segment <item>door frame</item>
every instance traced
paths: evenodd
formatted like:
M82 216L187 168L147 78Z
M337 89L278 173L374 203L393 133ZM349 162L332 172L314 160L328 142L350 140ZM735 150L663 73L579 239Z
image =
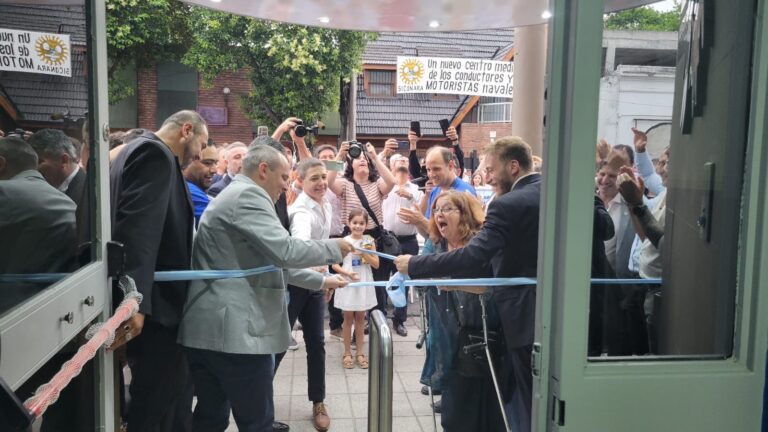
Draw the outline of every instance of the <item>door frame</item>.
M104 321L111 316L111 292L106 263L106 244L111 238L109 199L108 120L106 21L105 0L85 0L87 25L87 42L89 106L89 134L92 145L88 173L95 185L90 201L95 204L92 226L96 245L92 262L44 290L0 318L0 374L12 389L16 389L94 320ZM114 405L108 402L114 394L113 355L101 349L95 359L95 390L97 431L113 432ZM69 312L73 312L74 320L70 325L60 319ZM94 305L85 304L84 299L93 295Z
M592 146L597 136L598 105L603 11L601 2L581 0L553 0L550 35L548 125L544 165L545 171L540 230L536 341L541 346L539 376L534 378L534 431L598 431L601 424L621 425L623 430L759 430L767 349L765 318L768 314L768 298L759 296L759 288L768 286L768 275L759 268L768 268L768 178L765 173L768 168L768 21L766 0L758 0L755 22L750 104L742 210L733 355L728 360L626 361L592 363L587 361L587 343L590 254L584 252L584 245L591 245L594 162ZM562 414L564 422L561 427L557 422Z

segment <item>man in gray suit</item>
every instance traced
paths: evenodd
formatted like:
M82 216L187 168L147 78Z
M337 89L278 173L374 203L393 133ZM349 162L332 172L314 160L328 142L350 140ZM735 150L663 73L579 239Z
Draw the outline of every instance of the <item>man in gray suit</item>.
M63 193L48 184L37 169L38 165L37 155L28 143L17 137L0 138L0 273L49 273L67 272L73 269L76 248L75 213L75 203ZM30 297L46 286L40 284L0 283L0 314Z
M347 283L336 276L326 277L313 270L290 270L340 262L344 255L352 251L352 245L340 239L308 241L292 238L279 222L274 204L289 185L290 166L284 155L269 146L252 146L245 156L241 173L211 203L202 217L194 243L192 262L193 268L205 270L244 269L275 265L284 269L247 278L192 282L179 331L179 343L186 347L198 398L194 416L194 431L223 431L227 428L230 403L239 431L244 432L271 432L274 415L272 383L274 364L273 354L286 351L290 338L286 299L286 282L307 289L329 291Z

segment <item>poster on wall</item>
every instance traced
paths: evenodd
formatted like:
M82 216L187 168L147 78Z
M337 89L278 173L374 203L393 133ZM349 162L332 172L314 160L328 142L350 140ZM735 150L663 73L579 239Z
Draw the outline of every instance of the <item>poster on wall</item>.
M397 56L397 83L396 87L397 93L414 93L447 94L512 98L513 85L514 65L511 61L498 61L479 59L447 58L433 57L411 57Z
M46 33L0 28L0 70L54 75L72 77L70 36L65 34Z

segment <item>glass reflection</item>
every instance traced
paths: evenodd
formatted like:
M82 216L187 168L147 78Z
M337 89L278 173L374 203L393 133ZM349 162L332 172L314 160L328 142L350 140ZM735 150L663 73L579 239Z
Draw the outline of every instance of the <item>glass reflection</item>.
M669 11L649 6L606 16L605 25L595 175L595 211L592 277L617 278L626 282L591 286L588 356L594 361L630 356L634 359L676 358L683 359L727 358L732 353L743 179L749 100L749 79L730 87L723 84L732 82L729 70L749 70L751 53L748 46L735 52L730 47L748 43L752 29L726 33L714 32L713 20L734 21L734 14L709 15L710 3L687 1ZM666 18L666 29L657 28L645 19L654 16ZM642 285L634 282L662 279L659 285ZM725 59L720 65L710 60L719 56Z
M84 5L54 5L0 4L0 41L2 58L0 61L0 205L0 316L52 284L57 277L30 279L9 276L60 273L69 273L90 262L92 258L93 182L87 171L91 145L87 137L88 89L86 29L86 11Z

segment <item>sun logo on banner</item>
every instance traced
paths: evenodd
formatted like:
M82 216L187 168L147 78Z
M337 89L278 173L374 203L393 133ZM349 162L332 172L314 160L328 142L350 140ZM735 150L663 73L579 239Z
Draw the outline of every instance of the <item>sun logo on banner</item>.
M407 85L412 85L420 83L424 76L424 67L422 62L416 59L407 59L401 66L399 72L401 80Z
M36 52L39 58L50 66L61 66L67 59L68 53L68 49L65 43L58 37L51 35L45 35L39 37L36 41L35 46Z

